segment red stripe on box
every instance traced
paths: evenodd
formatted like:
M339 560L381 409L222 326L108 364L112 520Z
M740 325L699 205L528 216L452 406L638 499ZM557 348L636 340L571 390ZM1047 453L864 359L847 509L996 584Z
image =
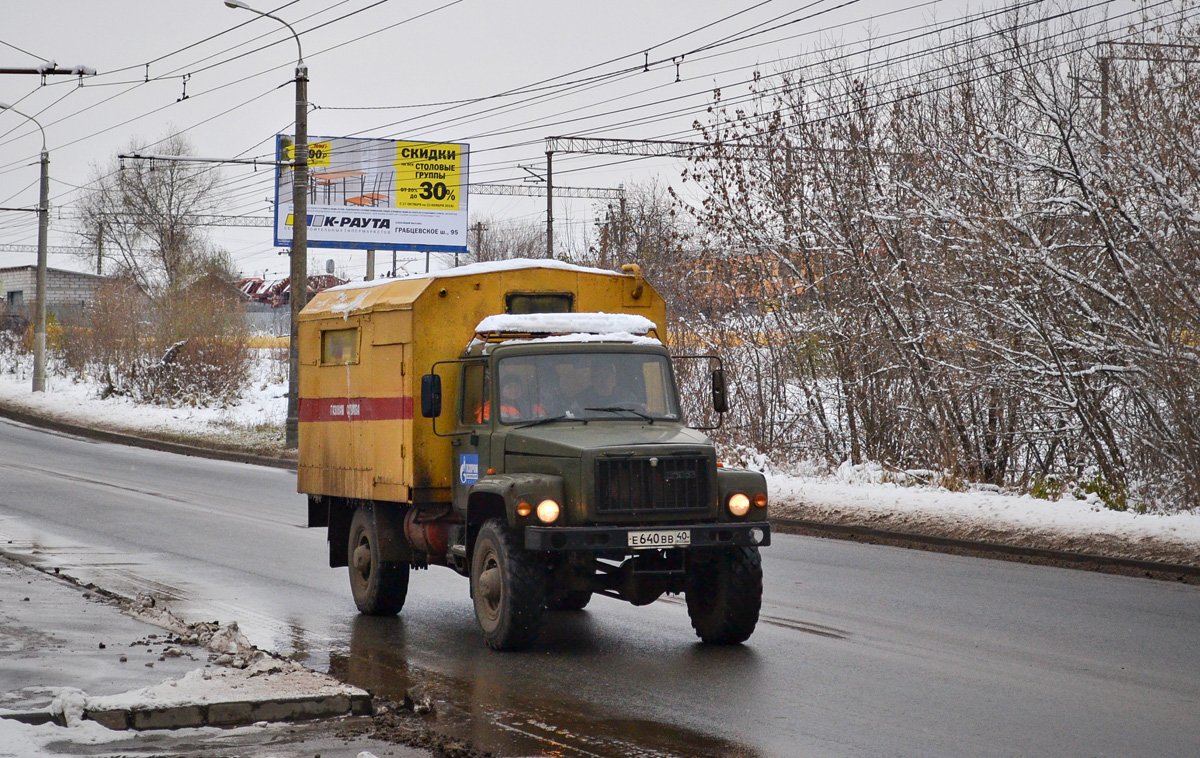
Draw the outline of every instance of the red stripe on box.
M404 397L356 398L302 398L300 402L299 422L375 421L402 420L413 419L413 397Z

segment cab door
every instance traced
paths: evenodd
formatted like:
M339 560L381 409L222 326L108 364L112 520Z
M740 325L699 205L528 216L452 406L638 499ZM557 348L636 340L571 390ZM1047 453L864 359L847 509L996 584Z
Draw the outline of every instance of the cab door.
M453 486L453 502L456 510L465 514L469 494L472 487L490 466L492 415L495 407L492 398L492 382L489 375L487 363L483 361L468 361L463 364L460 386L463 388L457 421L456 437L453 442L455 470Z

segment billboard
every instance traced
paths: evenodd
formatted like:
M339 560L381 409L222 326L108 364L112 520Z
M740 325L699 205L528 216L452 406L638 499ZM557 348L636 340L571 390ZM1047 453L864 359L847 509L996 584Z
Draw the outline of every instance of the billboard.
M309 247L456 252L466 252L469 146L461 143L440 143L340 137L310 137L307 222ZM292 240L294 168L280 165L276 170L274 230L275 246L289 246ZM291 135L277 135L277 156L283 161L294 160L294 141Z

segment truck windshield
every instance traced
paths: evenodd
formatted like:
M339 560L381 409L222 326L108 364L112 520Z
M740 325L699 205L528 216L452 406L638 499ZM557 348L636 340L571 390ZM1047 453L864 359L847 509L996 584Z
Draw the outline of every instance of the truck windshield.
M551 417L598 419L643 418L677 420L680 416L668 361L664 356L640 353L591 352L587 353L554 353L506 358L499 361L498 374L500 421L506 424L518 424Z

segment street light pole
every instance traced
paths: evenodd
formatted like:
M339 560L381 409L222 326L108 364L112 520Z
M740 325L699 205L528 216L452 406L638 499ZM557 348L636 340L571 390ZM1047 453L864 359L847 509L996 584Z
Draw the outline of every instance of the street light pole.
M37 299L34 324L34 369L32 383L32 392L44 392L46 388L47 268L47 258L49 203L49 153L45 146L43 133L43 146L40 156L40 188L37 265L35 290Z
M39 204L37 211L39 217L37 262L35 292L34 345L34 369L32 383L32 392L44 392L46 380L46 323L47 319L46 294L49 199L49 154L47 149L44 129L36 119L4 103L0 103L0 110L9 110L34 122L38 127L42 136L42 147L40 155L40 181Z
M289 384L285 433L285 445L289 448L298 448L299 400L299 365L298 328L300 312L306 304L307 294L307 224L308 176L307 97L308 70L304 61L299 37L291 25L282 19L269 13L256 10L240 0L224 0L225 5L231 8L246 10L282 23L294 36L298 49L295 84L296 88L292 244L290 258L290 310Z

